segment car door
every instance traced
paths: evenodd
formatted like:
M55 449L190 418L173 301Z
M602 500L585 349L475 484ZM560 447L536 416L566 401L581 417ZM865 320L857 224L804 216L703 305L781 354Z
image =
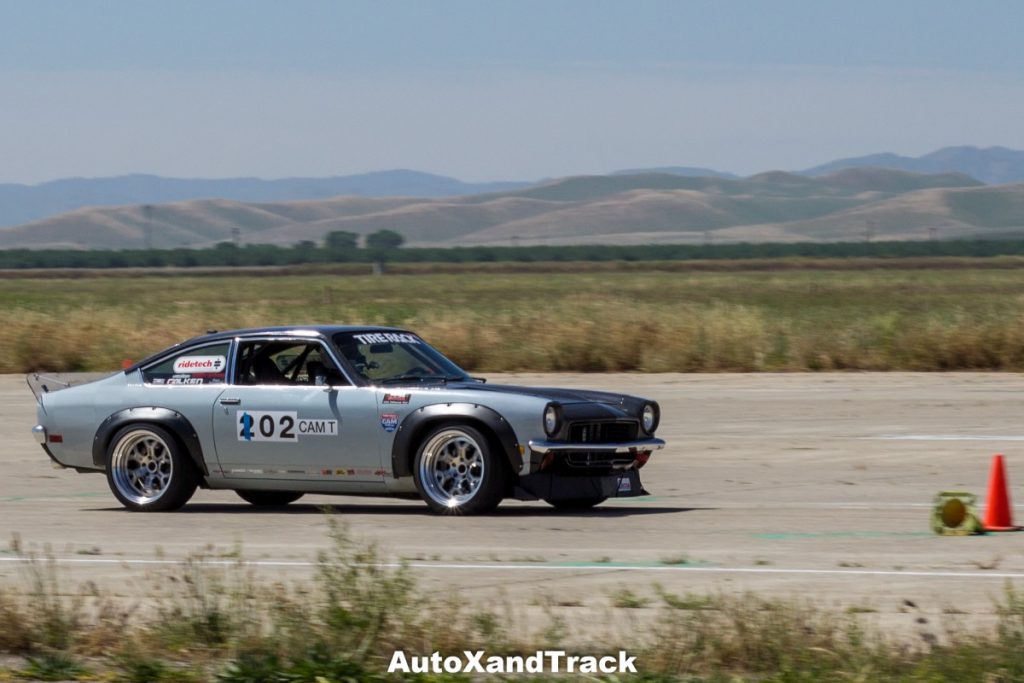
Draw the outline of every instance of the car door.
M219 395L213 409L214 435L218 458L225 477L233 479L260 479L352 483L381 482L384 475L375 427L378 421L376 398L372 390L354 386L345 379L327 346L320 340L303 338L238 339L235 351L231 384Z

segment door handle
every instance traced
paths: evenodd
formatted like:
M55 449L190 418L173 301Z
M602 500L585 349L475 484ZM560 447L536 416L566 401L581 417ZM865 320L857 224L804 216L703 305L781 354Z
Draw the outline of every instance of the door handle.
M238 405L242 402L240 398L221 398L219 402L223 405Z

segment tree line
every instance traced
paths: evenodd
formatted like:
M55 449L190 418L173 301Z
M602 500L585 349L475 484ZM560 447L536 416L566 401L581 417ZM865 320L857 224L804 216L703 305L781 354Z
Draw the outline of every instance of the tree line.
M307 240L290 246L224 242L207 249L44 250L14 249L0 250L0 269L75 268L280 266L325 263L421 262L454 263L492 262L721 260L781 258L895 258L940 256L981 257L1024 255L1024 239L989 239L913 241L758 243L703 244L514 246L423 247L403 248L404 238L394 231L384 230L360 238L358 234L338 231L329 233L322 244Z

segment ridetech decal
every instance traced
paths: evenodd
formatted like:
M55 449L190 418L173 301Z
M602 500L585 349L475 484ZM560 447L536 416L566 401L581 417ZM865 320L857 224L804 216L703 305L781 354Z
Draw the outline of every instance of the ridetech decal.
M226 360L224 356L182 356L175 360L173 367L173 374L195 374L199 373L218 374L224 372L226 365Z
M385 393L382 400L383 404L408 404L411 398L411 394L395 394Z
M236 411L236 424L239 441L251 442L255 441L274 442L296 442L300 436L338 436L338 420L299 418L297 412L275 411Z

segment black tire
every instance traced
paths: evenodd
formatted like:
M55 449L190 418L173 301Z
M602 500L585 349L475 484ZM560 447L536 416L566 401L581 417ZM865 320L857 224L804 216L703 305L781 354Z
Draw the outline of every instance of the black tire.
M157 425L140 423L126 426L116 433L108 446L106 456L106 474L109 487L120 503L129 510L141 512L156 512L178 510L191 498L199 484L199 473L185 449L170 431Z
M236 493L244 500L255 506L263 507L284 506L289 504L301 498L304 494L300 492L260 490L236 490Z
M608 497L594 497L590 498L560 499L545 501L557 509L570 511L575 510L584 510L592 508L606 501Z
M438 514L458 514L462 515L481 514L493 511L503 499L509 481L508 466L489 438L477 429L463 424L446 424L433 429L422 439L415 458L413 470L415 485L421 497L432 511Z

